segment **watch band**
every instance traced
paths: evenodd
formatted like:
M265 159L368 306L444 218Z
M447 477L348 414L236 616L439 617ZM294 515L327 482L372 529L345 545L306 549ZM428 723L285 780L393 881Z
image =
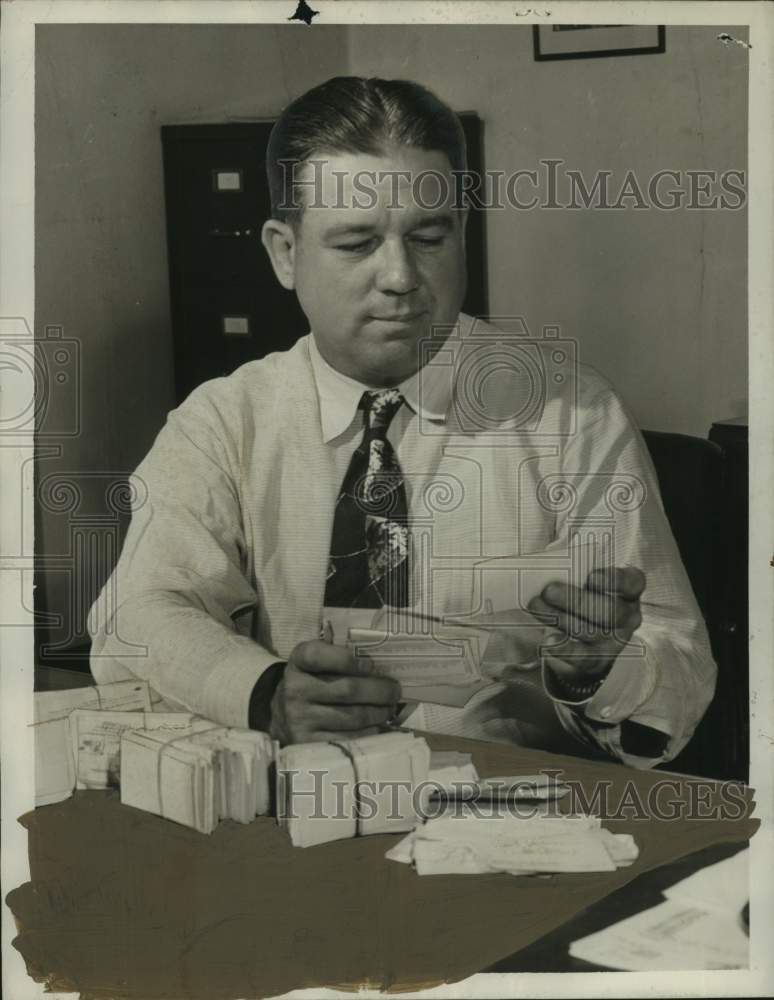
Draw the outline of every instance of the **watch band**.
M585 700L593 696L600 687L606 678L607 674L582 682L569 681L562 677L552 670L551 674L561 694L569 699L580 701Z

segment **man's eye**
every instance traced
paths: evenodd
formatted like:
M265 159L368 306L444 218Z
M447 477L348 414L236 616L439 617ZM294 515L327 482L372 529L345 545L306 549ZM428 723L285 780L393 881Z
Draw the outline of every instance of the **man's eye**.
M412 238L417 243L424 246L435 246L440 245L443 241L443 236L433 237L424 237L416 236Z
M343 244L338 246L338 249L350 253L366 252L372 245L372 240L367 240L352 244Z

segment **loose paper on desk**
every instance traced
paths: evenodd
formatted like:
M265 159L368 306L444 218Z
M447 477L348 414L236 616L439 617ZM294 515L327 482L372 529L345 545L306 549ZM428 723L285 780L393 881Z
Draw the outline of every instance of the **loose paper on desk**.
M118 711L151 711L152 705L149 687L146 681L130 680L103 685L58 691L37 692L34 697L35 755L36 790L35 795L36 806L51 804L70 797L75 785L75 769L68 716L76 709L106 709Z
M571 956L608 968L629 971L742 969L749 963L749 940L741 921L741 910L748 897L749 851L744 850L730 858L706 868L666 890L664 902L573 943L569 948Z
M705 867L663 891L665 897L687 903L694 904L708 910L734 914L738 914L749 899L749 849L744 849L729 858Z
M615 835L602 828L598 817L581 815L515 815L505 810L482 815L478 810L462 806L420 825L386 854L387 859L415 865L418 875L443 874L478 874L502 872L517 875L573 872L612 871L635 860L639 851L630 835Z

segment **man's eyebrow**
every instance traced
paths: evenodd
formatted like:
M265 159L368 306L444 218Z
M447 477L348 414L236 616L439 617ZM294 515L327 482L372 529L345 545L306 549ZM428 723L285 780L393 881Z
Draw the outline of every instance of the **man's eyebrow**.
M373 224L365 223L347 222L332 226L324 231L323 239L335 239L343 236L370 235L376 231L377 227ZM426 216L420 219L416 224L411 227L412 232L420 230L422 231L439 227L448 233L454 230L454 221L452 215L447 212L433 216Z
M450 213L444 213L438 215L425 217L419 221L412 227L412 231L429 229L439 227L448 232L453 231L454 227L454 220Z
M326 229L323 234L326 239L349 235L369 234L373 232L375 228L373 225L366 223L343 223Z

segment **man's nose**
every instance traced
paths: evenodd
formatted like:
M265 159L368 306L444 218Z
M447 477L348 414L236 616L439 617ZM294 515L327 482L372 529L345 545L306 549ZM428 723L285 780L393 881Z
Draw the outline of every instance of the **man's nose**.
M405 294L415 290L419 282L414 262L411 254L402 241L394 241L386 240L380 249L376 282L377 287L381 292L397 294Z

